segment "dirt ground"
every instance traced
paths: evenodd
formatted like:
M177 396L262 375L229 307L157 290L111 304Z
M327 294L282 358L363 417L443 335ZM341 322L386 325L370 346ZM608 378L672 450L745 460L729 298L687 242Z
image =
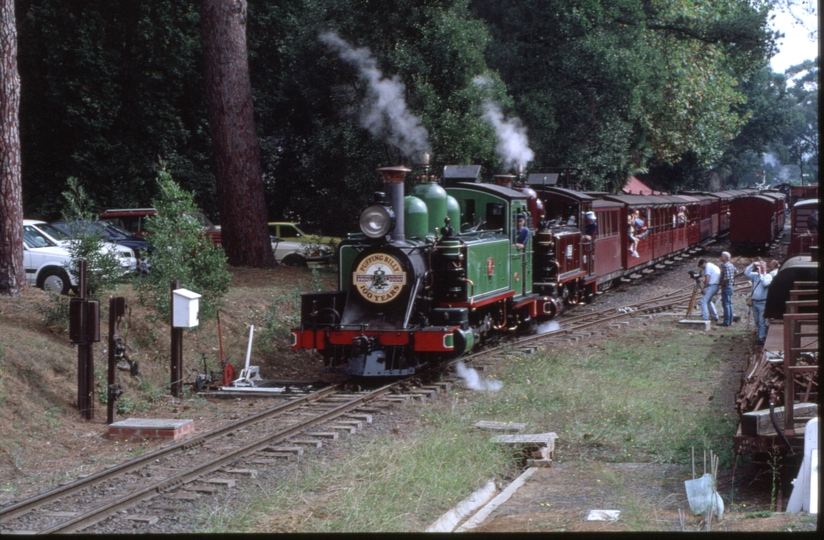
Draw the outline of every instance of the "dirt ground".
M611 464L593 461L556 464L552 467L537 470L503 507L492 514L476 531L481 532L613 532L640 531L705 531L707 526L703 516L695 516L690 512L683 481L690 478L689 468L668 464L632 463ZM746 490L745 498L719 520L710 522L710 531L786 532L815 531L815 520L807 515L768 512L769 496L764 499L757 490ZM620 510L619 518L614 521L587 521L587 515L594 510ZM729 474L720 479L719 490L729 489Z

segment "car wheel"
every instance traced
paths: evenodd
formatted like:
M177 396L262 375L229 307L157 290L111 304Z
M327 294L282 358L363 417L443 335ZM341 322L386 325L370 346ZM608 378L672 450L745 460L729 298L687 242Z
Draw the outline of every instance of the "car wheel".
M137 262L136 275L148 275L150 271L151 267L151 263L146 259L138 259Z
M48 292L52 292L67 295L71 287L71 283L69 277L64 270L56 268L48 268L43 270L39 278L38 286Z
M307 263L306 259L299 255L293 253L286 256L281 262L284 266L295 267L307 267Z

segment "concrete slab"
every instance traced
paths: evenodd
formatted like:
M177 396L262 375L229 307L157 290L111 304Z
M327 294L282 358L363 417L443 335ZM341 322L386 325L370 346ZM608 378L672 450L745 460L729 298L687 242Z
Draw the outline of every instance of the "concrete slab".
M704 326L703 331L709 331L711 328L711 321L698 320L690 319L682 319L677 322L680 324L699 326Z
M150 419L130 418L125 420L113 423L108 428L108 433L111 438L118 440L141 439L147 438L150 439L156 438L177 440L194 431L194 422L190 419Z

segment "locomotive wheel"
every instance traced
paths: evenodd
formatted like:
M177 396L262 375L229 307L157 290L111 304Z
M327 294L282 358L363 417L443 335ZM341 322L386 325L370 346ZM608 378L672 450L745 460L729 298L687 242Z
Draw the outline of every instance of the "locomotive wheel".
M529 317L519 324L518 331L523 334L528 335L533 335L537 333L538 323L537 318Z

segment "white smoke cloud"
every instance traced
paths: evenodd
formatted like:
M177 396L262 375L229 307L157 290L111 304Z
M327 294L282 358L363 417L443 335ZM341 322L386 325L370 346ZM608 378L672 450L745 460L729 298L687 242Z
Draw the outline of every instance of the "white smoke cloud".
M527 163L534 160L534 153L529 147L527 135L527 129L517 117L506 120L497 104L488 99L483 102L484 118L492 124L495 129L498 142L496 150L505 169L513 168L519 164L525 167ZM473 79L473 83L480 87L487 87L491 85L491 81L487 78L479 75Z
M561 329L559 323L553 320L552 320L539 324L537 331L538 334L543 334Z
M318 37L321 41L338 52L341 58L358 69L361 77L369 84L369 101L361 116L361 125L367 129L376 137L396 147L407 157L417 157L426 152L430 152L427 130L422 126L420 120L408 111L404 97L405 87L396 76L385 78L377 66L377 62L368 47L355 48L333 32L325 32Z
M534 152L529 148L526 128L517 117L506 119L498 106L491 101L486 100L483 105L485 111L484 118L494 126L498 140L496 150L505 169L513 168L519 164L525 166L534 159Z
M464 380L468 387L472 390L498 392L503 386L502 381L491 379L487 379L480 376L475 369L466 367L461 361L456 364L456 374Z
M779 166L780 162L778 158L775 154L769 153L765 153L762 157L762 162L766 165L774 167Z

